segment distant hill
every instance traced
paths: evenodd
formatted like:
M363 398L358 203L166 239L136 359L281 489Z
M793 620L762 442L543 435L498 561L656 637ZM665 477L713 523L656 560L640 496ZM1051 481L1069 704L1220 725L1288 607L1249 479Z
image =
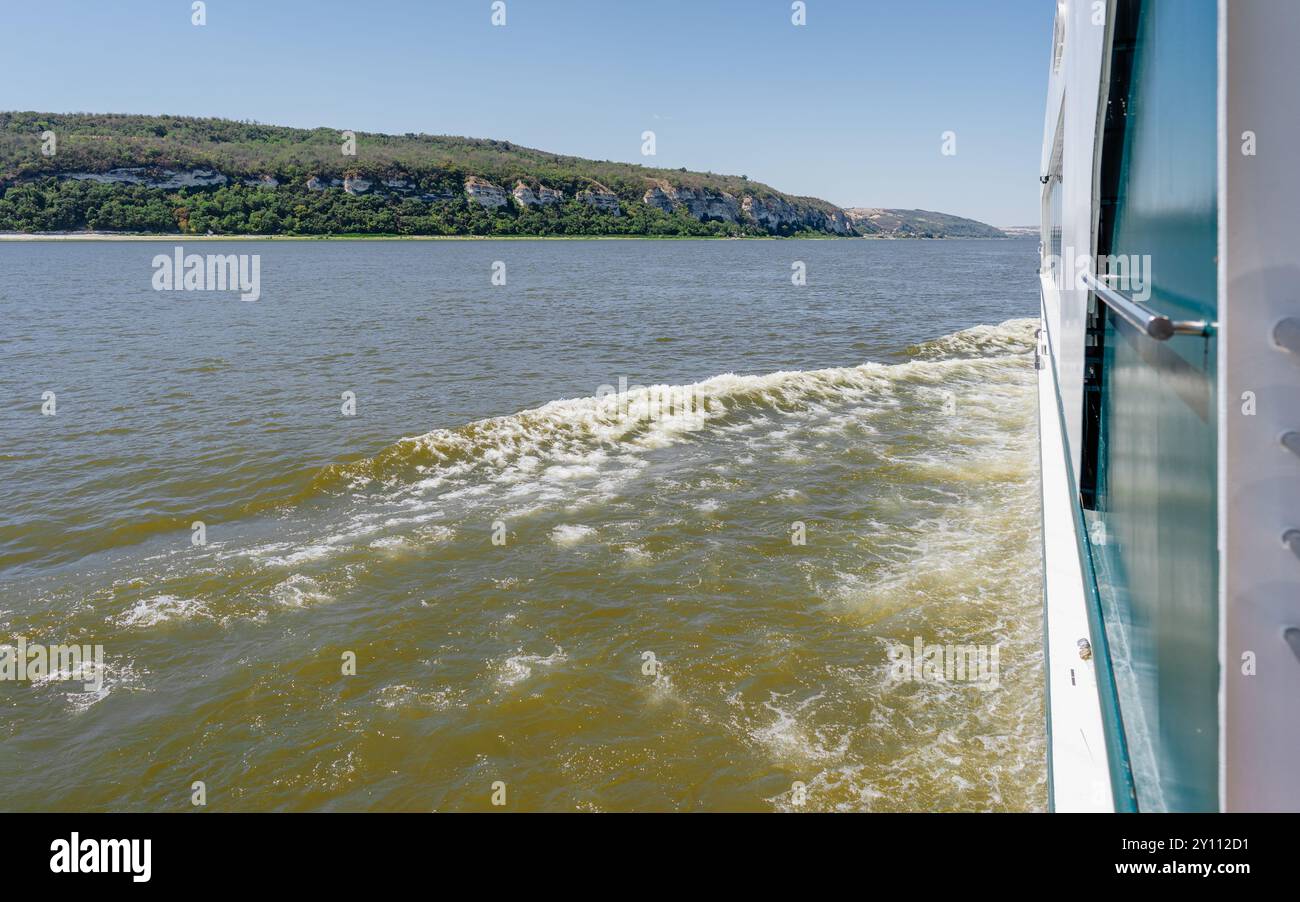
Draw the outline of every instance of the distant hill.
M901 238L1007 238L1007 234L1000 229L979 221L947 214L922 210L865 208L850 208L845 211L857 232L869 236Z
M361 235L524 235L787 236L802 235L936 237L992 226L928 212L936 226L913 215L920 211L847 211L818 198L794 196L741 176L668 169L558 155L501 141L418 134L390 135L319 128L302 129L209 118L115 114L0 113L0 230L29 232L85 230L184 234Z

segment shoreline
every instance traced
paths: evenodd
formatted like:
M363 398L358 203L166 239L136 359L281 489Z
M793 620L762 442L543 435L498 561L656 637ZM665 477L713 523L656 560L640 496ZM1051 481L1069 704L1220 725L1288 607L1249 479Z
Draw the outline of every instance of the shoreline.
M686 236L664 235L494 235L490 236L468 235L207 235L95 232L60 232L26 233L0 232L0 242L47 241L152 241L175 242L218 241L522 241L772 241L780 240L813 241L949 241L972 240L1012 240L1021 236L949 236L937 238L905 238L877 236L808 235L804 236Z
M632 240L701 240L708 241L731 240L783 240L781 236L686 236L618 235L565 236L519 235L484 236L476 235L215 235L192 235L143 233L73 232L20 233L0 233L0 241L155 241L178 242L207 241L513 241L526 240L549 241ZM851 237L857 236L826 236L830 238Z

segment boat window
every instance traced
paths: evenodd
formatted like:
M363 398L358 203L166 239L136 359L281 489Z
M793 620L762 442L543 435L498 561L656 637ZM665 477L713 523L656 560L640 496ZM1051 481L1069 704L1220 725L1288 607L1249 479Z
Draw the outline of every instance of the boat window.
M1151 337L1093 296L1087 353L1080 491L1089 522L1088 535L1139 807L1145 810L1213 810L1217 808L1218 732L1218 623L1216 339L1195 334ZM1214 321L1217 317L1217 5L1215 0L1119 0L1114 20L1110 78L1099 172L1098 275L1125 273L1111 284L1122 295L1172 319Z

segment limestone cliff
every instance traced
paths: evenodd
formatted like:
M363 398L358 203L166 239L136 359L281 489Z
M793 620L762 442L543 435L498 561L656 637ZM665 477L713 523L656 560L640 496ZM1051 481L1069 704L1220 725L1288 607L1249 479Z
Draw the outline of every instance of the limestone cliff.
M149 223L174 216L177 229L193 228L197 221L234 229L254 209L277 211L258 222L280 222L285 229L327 233L336 226L445 234L473 228L478 233L518 234L521 227L506 220L526 213L543 234L795 235L809 233L879 237L1000 237L1002 233L982 223L925 211L866 208L843 209L818 198L789 195L744 177L558 155L501 141L418 134L382 135L354 132L344 144L340 130L304 129L191 117L0 112L0 202L11 188L41 193L44 199L13 205L18 224L58 219L40 211L69 208L63 219L75 223L90 215L100 222L106 189L75 186L68 182L92 182L108 187L120 206L150 206ZM48 131L58 136L58 154L45 155L40 136ZM241 192L268 192L258 204L247 204ZM320 193L304 211L294 194ZM476 215L467 219L453 208L469 204ZM58 194L74 205L47 204ZM604 215L595 219L577 204Z
M481 178L471 176L464 182L464 192L468 198L486 207L494 209L504 206L508 203L507 194L501 187Z
M611 213L616 216L621 214L618 196L602 185L598 184L593 185L577 194L578 200L601 211Z

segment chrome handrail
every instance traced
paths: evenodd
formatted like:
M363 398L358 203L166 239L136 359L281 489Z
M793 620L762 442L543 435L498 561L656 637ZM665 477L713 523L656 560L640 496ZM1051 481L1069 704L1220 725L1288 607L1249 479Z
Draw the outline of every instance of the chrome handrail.
M1178 334L1208 337L1214 334L1216 324L1203 320L1172 320L1119 293L1089 272L1082 272L1082 276L1089 289L1104 303L1130 324L1155 340L1165 341Z

